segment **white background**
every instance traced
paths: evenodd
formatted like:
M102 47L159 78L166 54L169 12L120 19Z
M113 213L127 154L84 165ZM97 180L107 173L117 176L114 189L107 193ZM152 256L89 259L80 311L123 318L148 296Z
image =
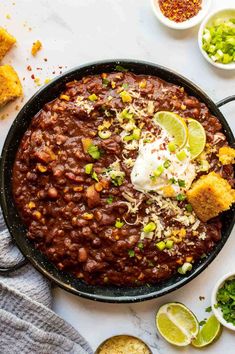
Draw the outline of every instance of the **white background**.
M4 114L8 115L5 119L0 121L0 144L2 148L5 137L16 115L16 105L21 106L38 88L30 76L34 73L43 83L45 78L51 78L66 70L80 64L99 59L120 58L131 58L151 61L173 69L195 82L216 101L235 93L235 73L216 70L202 58L197 45L197 36L198 28L181 32L170 30L159 24L152 12L149 0L20 0L11 1L2 0L0 4L0 24L8 29L17 39L17 46L4 58L4 62L13 64L23 82L25 95L24 100L12 103L0 111L0 118ZM233 232L229 240L215 261L199 276L189 284L177 291L159 299L132 305L121 305L97 303L79 298L57 288L54 291L54 310L81 332L95 349L100 342L112 335L122 333L133 334L142 338L151 346L154 354L174 354L180 352L191 354L202 352L191 347L179 350L169 345L158 337L155 327L155 313L159 306L168 301L180 301L189 306L201 320L206 317L205 308L210 305L210 297L213 286L218 278L228 272L235 269L235 233ZM235 335L225 329L219 341L203 351L209 354L235 354ZM234 132L235 128L235 104L231 103L222 109ZM39 39L43 42L43 48L36 58L32 58L30 51L32 42ZM212 10L217 8L231 5L235 6L235 0L213 0ZM29 64L33 67L32 73L26 69ZM206 296L204 301L199 301L199 296ZM48 58L47 63L42 58ZM10 19L5 18L9 13ZM37 66L43 70L36 70Z

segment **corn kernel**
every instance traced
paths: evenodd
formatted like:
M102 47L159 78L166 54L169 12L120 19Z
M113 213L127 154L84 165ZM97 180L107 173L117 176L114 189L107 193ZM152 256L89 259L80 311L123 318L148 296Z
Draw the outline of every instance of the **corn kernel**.
M38 39L35 43L34 41L31 51L31 54L34 56L36 56L37 52L42 48L42 44Z
M60 99L67 101L71 100L69 99L71 98L67 95L64 94L60 95Z
M103 190L103 186L101 182L97 182L96 184L95 182L95 189L98 193L99 192Z
M147 84L146 80L144 79L139 83L139 87L143 89L146 88Z
M180 228L179 235L181 237L185 237L186 235L186 231L183 227L181 230Z
M84 138L81 140L82 142L84 152L87 152L89 147L92 143L92 140L89 138Z
M92 213L85 213L81 216L86 220L92 220L94 216Z
M138 280L142 280L144 277L144 273L141 272L139 276L138 275Z
M123 103L130 103L132 102L132 98L130 94L126 91L122 91L120 94L120 96L122 100Z
M176 263L180 265L184 264L183 263L183 259L182 258L178 258L180 259L176 260Z
M39 220L41 219L42 215L39 211L34 211L33 214L34 217Z
M113 89L117 86L116 85L115 81L113 81L111 82L111 86Z
M183 104L182 103L181 108L182 110L186 110L187 107Z
M29 209L34 209L36 206L37 205L33 202L31 200L28 204Z
M192 256L188 256L187 258L186 256L186 262L191 263L193 259L193 257Z
M73 186L73 190L76 192L80 192L83 191L84 187L83 189L83 186L75 186L74 188Z
M47 167L41 164L37 164L37 169L42 173L43 173L47 171Z
M50 78L46 78L44 81L44 84L48 84L51 80Z

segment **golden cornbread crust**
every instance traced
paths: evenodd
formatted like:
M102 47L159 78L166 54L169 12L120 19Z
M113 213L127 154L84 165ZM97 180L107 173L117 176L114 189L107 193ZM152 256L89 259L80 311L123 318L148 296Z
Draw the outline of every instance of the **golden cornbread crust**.
M224 165L235 164L235 149L232 148L228 146L225 146L221 148L220 147L218 157L219 155L219 160L223 166Z
M197 181L193 185L191 189L187 193L187 197L189 202L192 206L195 212L199 219L205 222L209 220L214 217L218 216L222 211L228 210L235 201L235 190L232 189L229 183L218 174L214 172L212 172L207 175L203 176Z
M42 48L42 44L38 39L35 43L34 41L31 51L31 54L34 56L36 56L37 52Z
M9 51L16 41L16 39L11 35L3 28L0 27L0 60L2 60L6 53Z
M17 74L11 65L4 65L0 67L0 107L4 106L4 105L10 101L14 100L16 98L21 96L23 92L21 83Z

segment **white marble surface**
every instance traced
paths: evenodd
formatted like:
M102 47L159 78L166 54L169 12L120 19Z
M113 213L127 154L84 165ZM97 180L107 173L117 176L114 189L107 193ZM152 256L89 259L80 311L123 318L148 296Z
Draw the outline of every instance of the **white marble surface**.
M235 72L223 72L211 67L202 57L197 46L197 28L186 32L177 32L167 29L158 23L151 10L150 0L14 0L0 0L0 23L16 36L19 44L5 57L4 62L13 64L21 78L26 77L23 82L25 95L24 102L17 102L21 107L38 88L30 77L33 72L43 82L46 77L51 78L59 73L59 66L63 66L62 71L73 66L98 59L117 58L133 58L146 60L161 64L173 69L191 79L200 86L216 101L231 94L235 94ZM159 299L132 305L121 305L96 303L73 296L58 288L54 290L54 310L81 332L95 349L100 342L112 335L122 333L127 333L142 337L151 347L154 354L174 354L179 352L195 354L200 351L190 347L178 350L159 338L156 332L154 319L157 308L162 304L168 301L179 301L184 303L192 309L201 320L205 317L205 309L210 303L210 296L212 288L216 280L225 273L235 268L235 233L234 231L225 247L213 263L199 276L189 284L177 291ZM235 334L225 330L218 342L203 351L209 354L235 354ZM9 115L0 122L0 148L8 131L16 115L16 103L12 103L2 110L0 115L5 114ZM35 59L30 56L30 50L33 40L41 39L44 48ZM234 102L222 110L235 131ZM213 9L228 5L234 5L234 0L213 0ZM30 64L34 70L30 73L26 68ZM199 301L199 296L206 296L204 301ZM6 19L7 13L12 18ZM44 70L36 70L37 66ZM42 58L48 58L47 63Z

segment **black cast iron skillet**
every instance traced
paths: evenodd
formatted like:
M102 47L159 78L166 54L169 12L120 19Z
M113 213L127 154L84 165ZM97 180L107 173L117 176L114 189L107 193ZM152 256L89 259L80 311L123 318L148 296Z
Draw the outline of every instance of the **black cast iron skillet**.
M12 178L12 169L18 147L21 140L30 123L33 116L42 108L44 104L56 98L64 88L66 83L76 79L78 80L87 75L96 74L114 71L117 65L121 65L136 74L144 74L157 76L167 81L184 87L189 94L195 96L201 101L205 103L210 110L220 121L223 127L223 131L227 138L230 145L234 146L234 136L219 108L226 103L235 100L235 96L229 97L216 105L201 89L188 80L174 72L165 68L151 63L132 60L117 60L113 61L107 61L97 62L75 68L57 78L37 92L25 105L19 113L14 121L5 141L2 153L1 160L0 180L1 186L1 204L5 220L11 235L26 259L12 268L0 269L0 273L7 273L20 267L28 261L45 276L64 289L75 294L89 299L107 302L114 302L119 303L136 302L158 297L177 289L189 282L204 270L218 254L227 240L232 230L235 220L234 207L222 215L222 239L214 248L207 258L203 259L194 266L192 271L187 276L175 275L169 279L155 285L147 285L134 288L111 286L95 286L89 285L75 278L71 275L57 269L45 256L35 249L26 236L26 228L22 222L13 201L11 180Z

